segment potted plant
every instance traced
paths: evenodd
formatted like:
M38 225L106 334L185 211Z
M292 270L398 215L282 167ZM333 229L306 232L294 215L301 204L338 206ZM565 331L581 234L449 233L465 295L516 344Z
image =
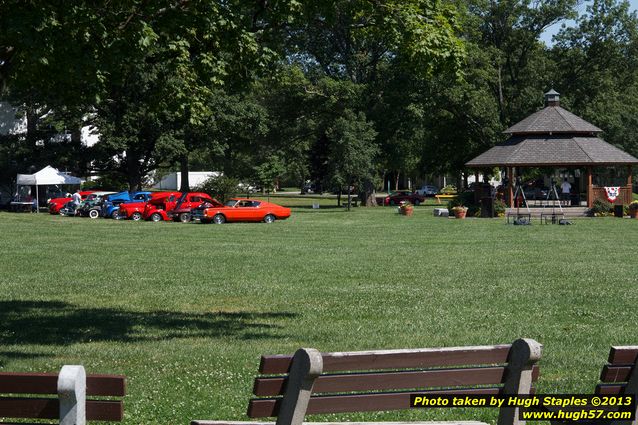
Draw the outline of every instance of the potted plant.
M461 219L465 219L467 212L468 208L462 205L452 207L452 211L455 217L456 218Z
M628 210L630 217L638 219L638 200L634 200L636 201L631 202L628 207Z
M406 201L402 201L400 205L398 210L401 215L409 216L413 215L413 211L414 209L413 205Z

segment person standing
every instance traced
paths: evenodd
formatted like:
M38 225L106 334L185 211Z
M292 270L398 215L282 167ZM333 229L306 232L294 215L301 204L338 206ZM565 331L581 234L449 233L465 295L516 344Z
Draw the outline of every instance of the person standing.
M565 177L564 180L562 184L561 185L561 199L565 202L564 205L569 205L571 189L571 185Z
M72 196L72 201L76 207L77 207L81 204L82 200L80 193L80 192L79 188Z

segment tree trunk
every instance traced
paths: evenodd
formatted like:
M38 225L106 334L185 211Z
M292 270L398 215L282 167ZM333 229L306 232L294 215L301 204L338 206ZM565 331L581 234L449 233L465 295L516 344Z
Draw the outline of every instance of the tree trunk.
M365 180L363 184L362 190L359 194L360 201L362 206L371 207L377 206L376 198L376 194L373 182L369 180Z
M337 195L337 206L340 207L341 207L341 198L342 192L340 188Z
M350 211L351 207L351 202L352 196L351 198L352 187L352 183L350 182L348 182L348 188L347 207L347 211Z
M130 192L135 192L141 190L141 182L140 167L138 162L134 159L127 156L126 160L126 164L127 178Z
M29 106L27 106L26 111L26 126L27 130L26 139L30 145L34 145L36 141L37 137L37 128L38 118L37 108Z
M399 189L399 188L400 170L397 170L395 180L395 191L398 191Z
M190 192L189 177L189 167L188 154L185 154L180 160L180 167L181 181L179 190L182 192Z

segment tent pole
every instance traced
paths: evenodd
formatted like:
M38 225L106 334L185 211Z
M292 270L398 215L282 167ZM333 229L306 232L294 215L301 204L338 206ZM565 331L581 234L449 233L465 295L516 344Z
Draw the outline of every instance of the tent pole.
M39 213L39 190L37 182L37 176L35 180L36 186L35 184L36 192L36 203L37 201L36 213Z

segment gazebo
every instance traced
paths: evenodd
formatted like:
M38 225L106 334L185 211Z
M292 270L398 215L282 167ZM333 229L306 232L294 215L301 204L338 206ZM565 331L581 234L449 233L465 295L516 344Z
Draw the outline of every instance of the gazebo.
M551 89L545 96L545 107L505 130L509 138L468 162L466 166L477 170L497 167L506 168L507 182L506 195L509 206L514 208L514 190L515 176L520 174L520 168L537 167L578 170L575 174L580 175L582 169L585 175L587 206L591 208L595 199L608 199L606 185L596 186L593 182L594 167L627 167L626 185L620 185L615 203L628 204L632 199L632 166L638 164L638 159L602 140L599 136L602 130L561 107L559 93Z

